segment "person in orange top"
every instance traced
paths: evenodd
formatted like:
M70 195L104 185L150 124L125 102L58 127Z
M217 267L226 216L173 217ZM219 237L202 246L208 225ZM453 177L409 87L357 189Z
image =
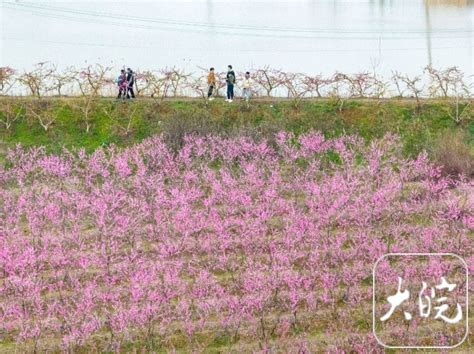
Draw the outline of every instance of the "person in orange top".
M214 97L211 97L213 93L215 87L216 81L216 79L213 66L212 68L211 66L207 79L207 81L209 86L208 95L208 99L213 101Z

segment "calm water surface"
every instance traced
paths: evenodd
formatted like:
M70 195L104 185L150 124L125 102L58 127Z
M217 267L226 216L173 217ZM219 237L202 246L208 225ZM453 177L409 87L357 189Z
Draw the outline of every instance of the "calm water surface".
M223 70L231 62L238 71L268 65L285 70L329 74L337 70L349 73L376 68L379 73L389 76L393 69L416 75L429 63L439 67L458 66L469 75L473 74L474 18L474 0L379 0L233 1L202 0L184 1L30 1L4 0L1 9L1 49L0 64L22 69L41 61L53 61L61 66L84 65L84 61L147 69L176 65L194 71L199 66L207 67L211 65Z

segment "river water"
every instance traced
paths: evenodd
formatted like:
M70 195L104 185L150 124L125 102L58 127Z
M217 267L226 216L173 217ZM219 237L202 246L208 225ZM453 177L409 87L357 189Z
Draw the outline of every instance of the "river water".
M284 70L328 75L336 71L351 73L373 69L388 77L393 69L412 75L421 73L423 67L430 63L436 67L459 66L468 76L473 74L474 18L474 0L317 0L297 1L226 0L160 1L24 1L4 0L1 9L1 49L0 64L25 69L40 61L51 61L63 67L98 62L118 67L125 66L142 69L156 69L167 66L178 66L190 71L198 71L199 66L206 67L213 66L223 71L230 62L239 71L267 65Z

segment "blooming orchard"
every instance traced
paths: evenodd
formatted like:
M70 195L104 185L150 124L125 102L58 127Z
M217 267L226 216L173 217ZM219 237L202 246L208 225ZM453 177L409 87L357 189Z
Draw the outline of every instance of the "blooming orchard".
M187 136L181 149L173 152L159 135L122 151L116 148L99 149L89 155L80 150L50 156L41 148L10 150L0 174L0 340L15 340L32 349L61 346L64 351L82 347L116 351L133 342L142 348L203 350L221 344L247 351L274 349L297 351L380 350L371 334L371 280L373 263L386 252L453 252L466 258L473 271L472 239L474 195L472 181L444 178L423 154L412 160L402 158L397 137L390 135L367 146L357 135L327 139L316 131L297 136L282 132L269 141L256 141L246 137ZM394 335L406 336L406 328L397 328Z

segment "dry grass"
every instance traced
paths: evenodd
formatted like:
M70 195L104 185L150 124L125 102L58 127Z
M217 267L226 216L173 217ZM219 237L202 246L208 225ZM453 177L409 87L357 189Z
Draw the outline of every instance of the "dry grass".
M474 151L473 144L469 142L470 137L466 131L460 130L450 130L441 133L432 148L432 156L435 162L443 166L444 173L455 176L461 174L469 178L474 177Z

